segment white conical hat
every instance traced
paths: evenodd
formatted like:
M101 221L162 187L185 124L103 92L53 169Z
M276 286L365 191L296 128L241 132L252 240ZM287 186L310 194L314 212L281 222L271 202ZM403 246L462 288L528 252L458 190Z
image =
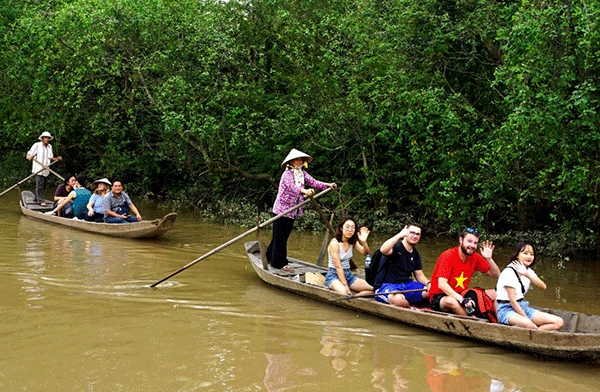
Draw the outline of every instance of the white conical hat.
M106 178L104 178L94 181L94 184L101 183L103 183L109 186L111 186L112 185L110 181Z
M305 159L309 164L312 160L312 157L296 149L292 149L285 159L284 160L281 165L283 168L289 162L298 158L300 158Z

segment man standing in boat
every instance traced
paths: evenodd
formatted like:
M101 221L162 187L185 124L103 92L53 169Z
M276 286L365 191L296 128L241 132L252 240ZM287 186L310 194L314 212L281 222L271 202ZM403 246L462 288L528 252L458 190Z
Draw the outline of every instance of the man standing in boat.
M103 200L104 210L104 223L122 223L139 222L143 220L138 210L129 197L123 190L122 180L117 178L113 180L111 191L107 193ZM129 215L129 211L133 212L134 216Z
M383 256L380 265L383 265L383 269L377 274L375 284L376 286L380 280L382 286L376 289L376 293L382 293L394 291L415 290L423 289L423 291L416 291L412 293L384 295L378 296L375 298L382 302L404 307L420 303L427 298L427 290L430 286L430 282L422 271L422 260L420 255L415 246L419 241L421 237L421 226L415 223L411 223L403 228L398 234L384 242L380 249ZM416 281L412 280L413 274Z
M47 166L52 162L58 160L62 160L61 156L55 158L53 155L52 147L49 143L53 138L49 132L45 131L38 138L40 141L33 144L33 145L27 153L26 158L32 162L32 173L36 173L44 168L42 165ZM49 170L43 170L35 176L36 182L35 202L38 203L42 206L46 206L44 195L47 182L47 178L49 174Z
M459 293L467 289L473 272L477 270L497 279L501 272L492 257L494 247L491 241L483 241L481 254L476 252L479 241L479 233L476 229L468 228L461 232L459 239L459 246L445 251L439 257L432 275L429 297L431 305L431 309L463 315L468 315L467 309L473 309L476 305L472 299L466 299ZM485 291L491 299L496 299L494 290Z

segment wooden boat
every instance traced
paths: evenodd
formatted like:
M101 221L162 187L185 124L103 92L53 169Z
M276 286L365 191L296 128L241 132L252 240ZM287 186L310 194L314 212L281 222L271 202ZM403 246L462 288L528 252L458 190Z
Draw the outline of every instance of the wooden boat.
M600 362L600 316L543 308L538 309L560 316L565 322L563 329L557 332L536 331L523 328L488 322L484 320L461 316L425 309L412 308L408 309L382 303L372 298L359 298L339 301L344 296L330 290L324 285L326 268L288 257L290 264L294 269L294 273L286 273L263 264L257 241L245 243L246 252L255 271L263 281L279 288L324 302L371 314L398 322L460 337L472 339L549 358L564 359L575 361L587 361Z
M117 237L128 238L155 238L159 237L169 230L173 225L177 217L177 213L170 213L159 219L126 224L112 224L91 222L80 220L59 217L54 215L48 215L44 213L52 209L53 201L47 201L48 207L43 207L34 202L34 194L28 190L21 192L20 208L24 215L39 220L69 227L78 230Z

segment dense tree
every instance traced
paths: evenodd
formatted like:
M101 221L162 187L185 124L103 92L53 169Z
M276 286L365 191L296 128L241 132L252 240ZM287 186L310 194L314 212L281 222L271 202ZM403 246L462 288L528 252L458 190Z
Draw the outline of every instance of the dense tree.
M360 212L373 220L393 215L412 215L440 231L455 230L464 225L479 225L491 231L551 229L584 243L595 244L600 230L598 149L599 5L585 1L513 1L454 0L260 1L199 2L195 0L129 0L11 1L0 6L0 93L2 172L4 179L28 168L22 154L43 129L56 135L55 147L66 157L65 168L95 176L119 175L136 185L136 192L148 192L185 205L241 197L267 209L276 192L281 160L292 146L315 156L311 172L318 178L336 181L342 186L335 203L342 211Z

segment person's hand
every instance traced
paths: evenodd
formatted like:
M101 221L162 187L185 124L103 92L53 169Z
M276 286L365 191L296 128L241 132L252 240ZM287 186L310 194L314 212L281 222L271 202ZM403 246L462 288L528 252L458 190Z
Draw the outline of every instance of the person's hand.
M409 235L409 231L408 226L406 226L399 232L399 236L402 238L407 237Z
M61 161L63 160L62 156L57 157L58 160Z
M142 220L142 216L139 214L137 214L136 217L140 223Z
M310 188L308 189L302 189L302 193L309 197L313 196L315 193L314 189Z
M333 190L337 189L337 184L335 183L328 183L327 186L328 187Z
M492 258L493 251L495 246L494 246L492 242L488 240L484 241L483 240L482 246L481 255L487 260Z
M94 215L94 211L92 210L93 211L88 211L87 215L91 217Z
M515 269L519 276L527 275L527 273L528 271L526 266L522 263L516 260L515 260L511 262L510 266Z
M370 230L366 227L362 226L364 227L361 227L359 232L357 236L358 236L359 241L363 242L362 243L366 242L368 237L370 233Z

